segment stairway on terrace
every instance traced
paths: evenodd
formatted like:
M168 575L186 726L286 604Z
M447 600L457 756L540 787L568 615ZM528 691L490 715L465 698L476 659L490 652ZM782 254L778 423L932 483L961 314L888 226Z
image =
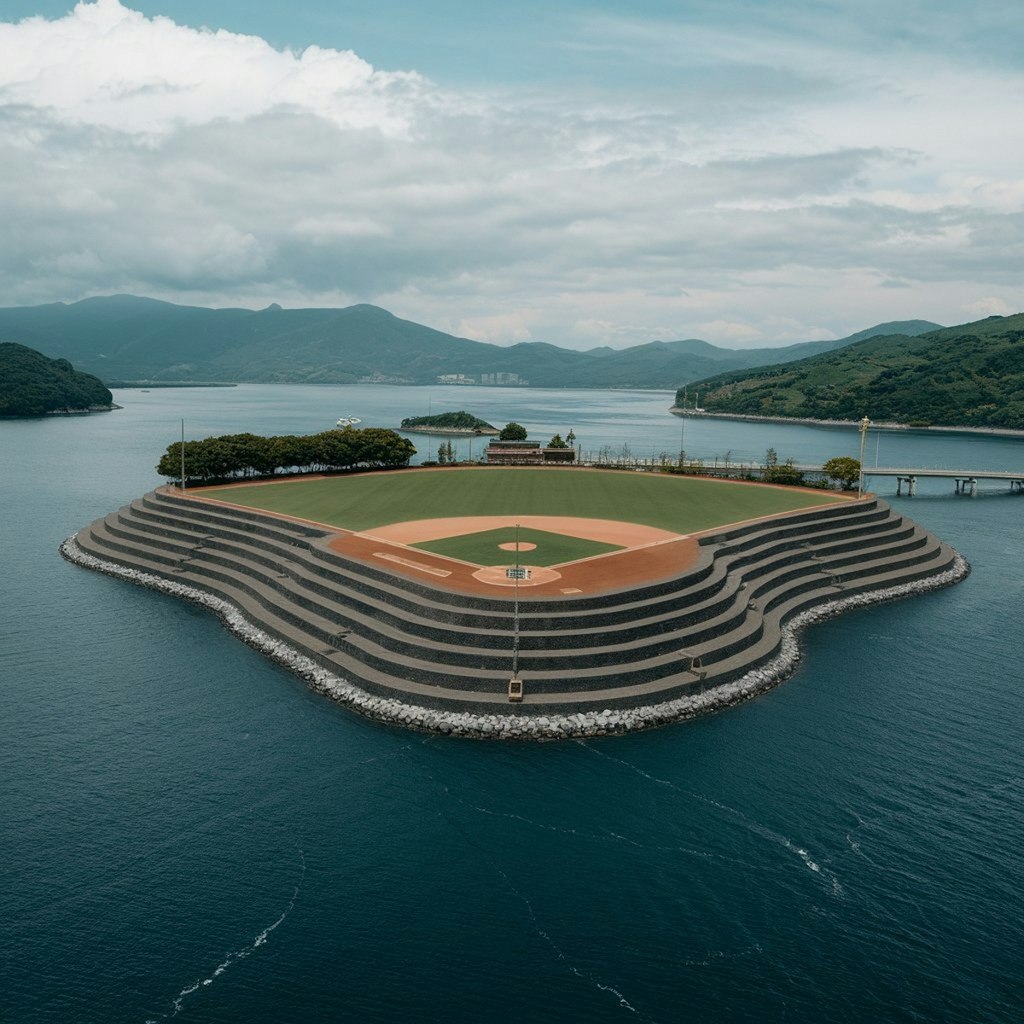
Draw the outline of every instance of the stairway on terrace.
M955 554L932 535L877 500L844 504L723 530L701 538L697 564L673 579L599 595L535 599L520 605L519 671L526 692L522 704L508 705L513 623L511 597L479 598L392 573L330 550L331 532L253 511L202 503L156 490L88 526L77 537L80 547L94 557L194 587L228 601L268 633L368 692L446 710L515 710L516 714L583 711L651 704L732 681L776 656L784 624L799 612L842 597L924 579L951 568Z

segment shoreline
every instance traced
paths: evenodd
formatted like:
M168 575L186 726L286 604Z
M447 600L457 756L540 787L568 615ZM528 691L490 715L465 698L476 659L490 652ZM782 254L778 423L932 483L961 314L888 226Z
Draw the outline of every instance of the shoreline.
M72 416L120 410L124 407L112 402L108 405L91 406L86 408L78 409L58 409L50 410L38 415L47 416ZM13 418L34 418L36 417L27 415L20 417L10 417Z
M299 649L269 633L231 601L202 589L91 555L78 545L76 532L59 546L60 555L73 564L199 604L214 612L225 627L250 646L304 680L310 688L368 718L417 731L470 739L553 741L632 733L691 719L744 702L782 683L792 674L803 657L799 637L805 628L850 610L922 594L953 585L970 575L970 564L955 550L950 567L928 576L892 586L822 601L780 624L777 652L736 679L703 691L645 705L537 715L507 714L439 709L389 696L378 696L330 670Z
M425 427L406 427L398 426L395 430L400 433L419 434L441 436L464 437L496 437L500 435L500 430L496 429L490 430L480 430L465 428Z
M672 415L697 419L708 418L760 423L771 423L813 426L831 429L859 429L859 420L829 420L801 417L764 416L749 414L696 411L673 406L668 410ZM953 426L947 425L915 426L893 422L872 422L869 428L890 431L917 431L927 433L962 433L993 437L1004 437L1024 440L1024 429L1003 428L979 426Z
M205 382L162 382L128 381L116 380L105 385L110 389L131 390L152 390L194 388L233 388L239 386L235 383Z

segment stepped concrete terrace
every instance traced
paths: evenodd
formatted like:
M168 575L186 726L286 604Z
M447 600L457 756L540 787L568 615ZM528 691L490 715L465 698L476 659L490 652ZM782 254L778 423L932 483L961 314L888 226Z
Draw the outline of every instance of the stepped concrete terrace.
M426 579L341 553L331 545L339 531L266 513L196 500L163 487L98 520L67 541L61 551L74 562L210 605L246 640L297 671L319 688L367 715L412 727L462 735L519 738L604 734L661 724L748 697L785 678L798 656L793 629L846 608L924 591L954 582L970 571L955 551L875 497L787 514L699 535L690 567L641 584L576 595L520 597L518 671L523 687L522 702L509 702L513 638L513 593L504 587L490 595L463 593L432 577Z

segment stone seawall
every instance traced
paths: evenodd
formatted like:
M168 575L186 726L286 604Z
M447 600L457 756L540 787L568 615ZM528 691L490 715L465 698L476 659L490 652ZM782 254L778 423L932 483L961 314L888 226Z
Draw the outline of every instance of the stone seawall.
M522 605L520 671L526 690L523 704L507 703L511 642L511 603L504 597L480 600L407 579L343 558L328 548L329 532L249 511L243 513L155 492L94 523L64 543L61 554L77 564L204 604L243 640L306 679L312 687L370 717L418 729L470 737L556 738L626 732L676 721L749 698L787 677L800 656L796 636L804 626L850 608L920 593L957 582L970 571L962 558L922 528L873 500L768 520L703 537L700 557L693 569L668 582L588 597L529 601Z

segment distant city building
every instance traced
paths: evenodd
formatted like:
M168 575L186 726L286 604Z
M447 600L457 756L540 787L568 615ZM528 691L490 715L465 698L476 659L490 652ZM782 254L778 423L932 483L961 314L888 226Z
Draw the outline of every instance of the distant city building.
M358 383L363 384L412 384L416 382L410 378L400 377L376 372L370 375L363 376L358 379Z
M502 372L484 373L479 376L479 382L476 376L459 373L455 373L438 375L436 379L438 384L453 385L471 385L478 384L488 386L527 386L529 382L516 373Z
M493 440L485 450L485 461L490 464L521 465L555 463L571 463L575 461L576 451L571 448L543 448L539 442L527 441L509 441Z

